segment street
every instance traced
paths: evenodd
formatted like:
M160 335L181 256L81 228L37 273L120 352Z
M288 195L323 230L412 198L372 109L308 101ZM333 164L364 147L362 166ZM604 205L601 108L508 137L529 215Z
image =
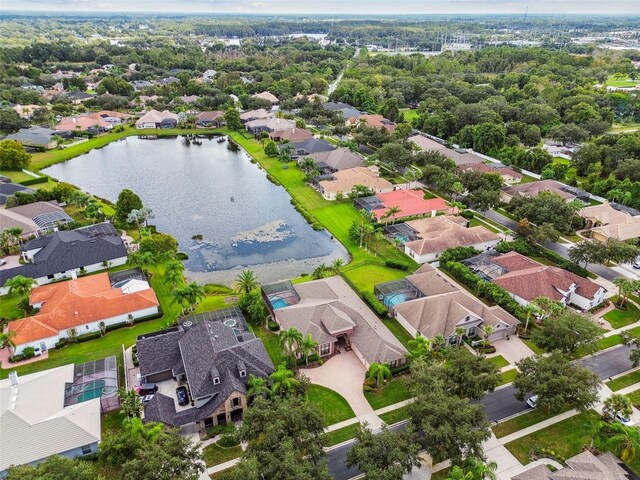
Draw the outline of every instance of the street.
M629 349L625 346L619 346L577 361L597 372L602 380L622 373L632 368L629 358ZM481 402L485 407L486 415L490 422L495 422L529 409L524 401L519 401L514 398L514 387L510 385L488 393ZM336 480L347 480L359 474L356 468L348 469L345 464L347 452L352 448L352 442L329 451L327 455L330 472ZM402 424L394 428L403 428Z
M612 269L599 264L588 264L586 268L590 271L607 280L612 281L622 275ZM518 223L493 210L487 210L489 211L481 212L481 214L493 221L498 223L503 226L515 231ZM560 255L565 259L569 259L569 249L565 245L548 241L544 243L544 247Z

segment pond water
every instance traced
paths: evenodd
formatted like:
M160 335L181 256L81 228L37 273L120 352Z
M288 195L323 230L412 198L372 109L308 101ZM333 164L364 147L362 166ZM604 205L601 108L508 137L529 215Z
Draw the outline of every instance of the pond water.
M252 164L247 154L226 142L219 144L215 138L200 138L201 145L187 144L183 137L149 139L138 137L129 137L86 154L48 168L43 172L57 179L73 184L86 191L114 202L122 189L130 188L140 196L144 205L153 209L154 217L151 221L160 231L172 234L177 238L181 250L190 256L185 263L187 278L203 283L231 283L242 268L252 268L263 283L294 277L302 273L309 273L321 263L329 263L336 258L348 259L347 251L325 231L315 231L293 207L285 189L268 182L265 172L256 164ZM202 235L202 240L193 239L193 235Z

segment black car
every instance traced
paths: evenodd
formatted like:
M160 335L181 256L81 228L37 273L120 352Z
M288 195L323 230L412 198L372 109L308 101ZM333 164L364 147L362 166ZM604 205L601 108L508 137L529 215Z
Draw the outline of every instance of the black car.
M155 394L157 392L158 388L157 384L153 383L144 383L146 384L141 384L137 389L137 391L140 396L151 395Z
M189 402L189 398L187 389L185 386L181 386L176 389L176 395L178 400L178 404L181 406L187 405Z

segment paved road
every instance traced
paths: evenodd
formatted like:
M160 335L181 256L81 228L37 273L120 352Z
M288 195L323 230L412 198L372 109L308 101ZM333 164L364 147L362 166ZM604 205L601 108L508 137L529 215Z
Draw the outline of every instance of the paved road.
M632 368L629 358L629 349L624 346L620 346L578 361L596 371L603 380L624 372ZM517 401L514 397L514 389L511 385L489 393L481 402L485 407L485 411L488 419L493 422L503 419L524 411L528 408L525 402ZM348 469L345 464L346 453L352 448L352 442L328 452L329 470L336 480L347 480L359 474L356 468ZM394 428L402 428L401 425Z
M587 269L611 282L622 275L612 269L599 264L588 264ZM489 210L481 213L486 217L514 231L518 223L493 210ZM544 244L545 247L557 253L566 259L569 259L569 249L565 245L547 241Z

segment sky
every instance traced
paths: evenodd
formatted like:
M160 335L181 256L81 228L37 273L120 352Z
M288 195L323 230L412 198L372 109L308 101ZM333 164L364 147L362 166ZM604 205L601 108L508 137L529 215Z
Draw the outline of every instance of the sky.
M400 15L407 14L522 14L528 6L528 14L566 14L570 13L591 14L640 14L640 0L437 0L230 0L1 0L1 10L79 12L86 11L156 13L187 13L204 12L208 13L269 14L287 13L302 14L390 14Z

